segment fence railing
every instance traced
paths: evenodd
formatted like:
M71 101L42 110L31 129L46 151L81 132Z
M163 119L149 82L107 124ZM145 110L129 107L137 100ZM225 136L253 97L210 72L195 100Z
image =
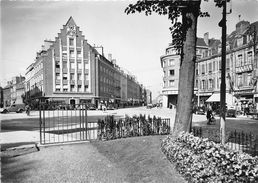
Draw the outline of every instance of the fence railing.
M234 150L238 150L249 154L253 156L258 156L258 136L251 133L246 133L242 131L241 132L234 130L236 131L227 131L226 134L226 146L230 149ZM217 143L219 143L220 142L219 129L204 129L201 127L194 127L193 126L192 131L195 137L196 136L206 138Z
M119 138L131 137L136 136L158 135L164 134L162 135L169 134L170 132L170 119L164 119L158 118L154 116L153 118L141 115L139 116L130 117L126 116L125 118L115 119L114 116L108 116L103 120L99 119L98 122L98 139L101 140L105 139L106 140L114 139Z

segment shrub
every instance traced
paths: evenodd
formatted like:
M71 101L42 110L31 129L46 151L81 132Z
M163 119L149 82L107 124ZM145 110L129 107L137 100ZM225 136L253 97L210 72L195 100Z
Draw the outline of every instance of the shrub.
M112 139L125 137L153 135L154 134L168 134L170 131L169 123L165 122L161 123L161 118L155 118L157 117L150 118L150 116L147 117L147 120L145 115L141 115L139 116L132 116L134 117L125 116L125 119L121 119L117 120L112 116L108 116L103 120L99 119L98 122L98 139L100 140L104 139L108 140Z
M168 137L162 141L161 148L164 153L170 161L175 163L177 170L190 182L207 183L222 182L233 183L242 182L251 183L258 182L258 157L251 157L250 155L243 153L226 149L224 146L220 145L208 140L193 136L192 134L186 133L181 133L178 137L173 139L170 137Z

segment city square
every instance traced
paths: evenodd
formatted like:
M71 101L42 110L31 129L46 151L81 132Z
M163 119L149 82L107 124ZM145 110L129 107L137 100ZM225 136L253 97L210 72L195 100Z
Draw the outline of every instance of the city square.
M2 18L1 23L1 53L0 108L1 130L0 134L1 154L1 181L6 182L194 182L198 183L215 182L247 182L254 183L258 181L258 43L258 18L256 12L258 1L207 0L129 1L1 1Z

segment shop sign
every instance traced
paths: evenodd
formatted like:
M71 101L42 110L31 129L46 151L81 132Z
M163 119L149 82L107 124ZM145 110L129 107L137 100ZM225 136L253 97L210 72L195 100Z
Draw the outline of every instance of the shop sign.
M236 73L247 72L248 71L252 71L253 69L252 65L244 65L246 66L237 67L236 69Z

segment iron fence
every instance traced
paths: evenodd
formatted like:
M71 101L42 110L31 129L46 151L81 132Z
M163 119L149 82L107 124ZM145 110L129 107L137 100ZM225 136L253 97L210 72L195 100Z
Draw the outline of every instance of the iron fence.
M151 117L146 118L145 116L139 115L141 116L128 117L117 119L113 116L108 116L104 119L99 119L98 122L98 139L101 140L105 139L106 140L129 137L139 136L156 135L160 134L164 135L170 133L170 119L166 119L156 118L155 115L152 119Z
M238 150L249 154L253 156L257 156L258 154L258 136L251 133L246 133L243 131L240 132L235 130L236 131L227 131L226 134L226 146L230 149L234 150ZM192 131L195 137L196 136L206 138L217 143L220 143L219 129L204 129L201 127L194 127L193 126Z
M58 105L40 104L39 111L39 115L40 137L40 143L43 144L64 143L65 142L81 141L93 139L96 139L97 135L96 130L97 132L97 122L93 122L89 123L87 119L88 118L87 113L87 107L85 104L71 105Z

